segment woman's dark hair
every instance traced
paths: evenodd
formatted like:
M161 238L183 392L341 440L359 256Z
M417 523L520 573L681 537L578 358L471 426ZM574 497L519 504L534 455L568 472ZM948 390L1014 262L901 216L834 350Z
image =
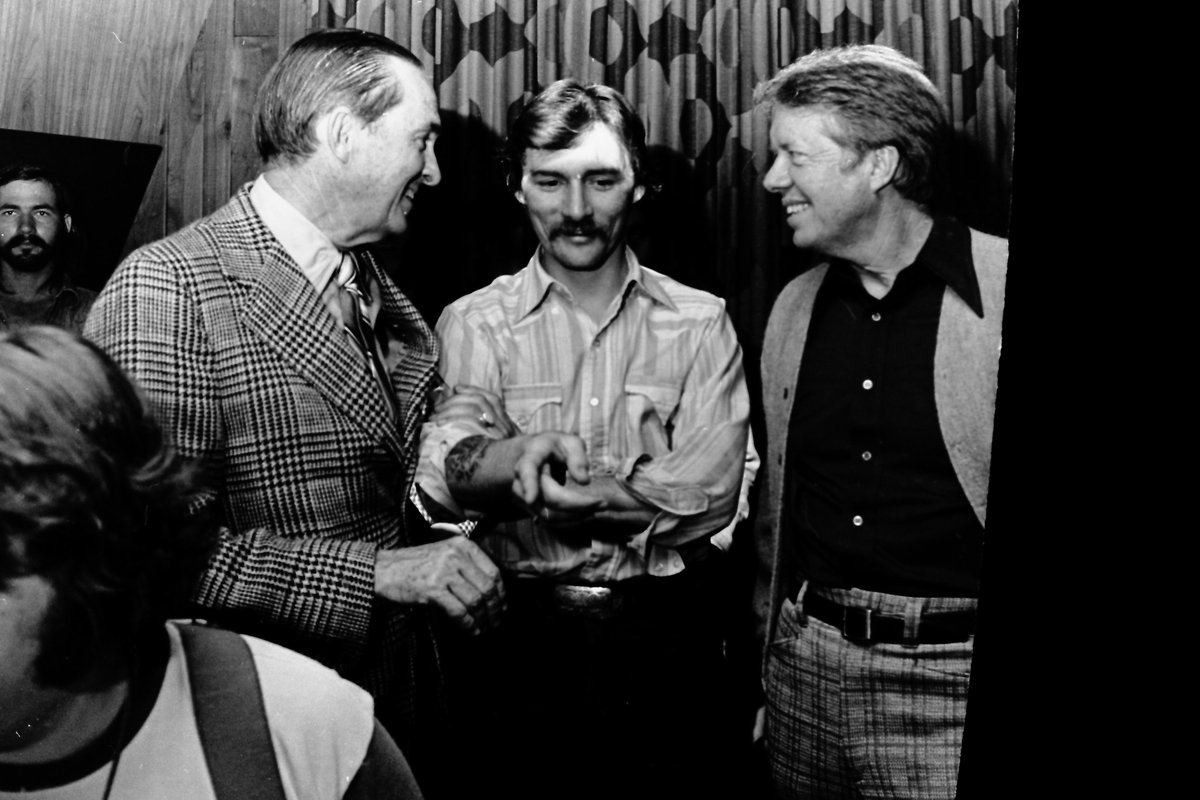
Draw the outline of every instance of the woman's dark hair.
M102 350L69 330L37 325L0 336L0 588L16 577L37 575L52 585L53 597L42 627L36 677L45 685L87 690L110 685L126 676L138 643L183 609L215 543L216 529L206 514L192 514L191 505L198 496L195 472L169 445L138 390Z

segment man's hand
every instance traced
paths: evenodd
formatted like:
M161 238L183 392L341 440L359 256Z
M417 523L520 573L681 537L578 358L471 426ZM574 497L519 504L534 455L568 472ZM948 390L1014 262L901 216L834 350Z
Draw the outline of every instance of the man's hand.
M504 589L499 570L478 545L463 536L411 547L378 550L375 569L375 590L377 595L401 604L412 605L436 605L463 629L474 635L498 625L505 603Z
M493 392L478 387L463 385L452 387L443 385L433 391L433 405L428 420L438 424L454 422L472 422L494 438L509 438L517 435L519 431L505 412L502 398Z
M513 475L512 489L514 497L531 509L536 509L543 505L554 504L566 509L577 508L590 504L590 499L569 487L570 482L585 486L591 479L585 444L580 437L560 432L546 432L511 440L517 447L512 469Z
M481 435L467 437L454 446L445 458L446 485L460 505L480 511L494 511L515 506L536 513L546 502L543 492L548 491L565 503L571 502L562 489L568 478L579 484L590 482L590 470L584 442L577 436L561 432L547 432L496 440ZM543 485L543 471L547 482Z

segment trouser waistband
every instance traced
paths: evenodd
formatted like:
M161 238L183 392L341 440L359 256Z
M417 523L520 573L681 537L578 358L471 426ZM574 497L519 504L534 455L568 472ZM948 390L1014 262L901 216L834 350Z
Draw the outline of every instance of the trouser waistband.
M969 641L975 631L977 601L973 598L930 598L910 597L853 589L826 588L805 583L797 599L798 610L837 628L845 639L859 643L886 643L909 645L959 643Z

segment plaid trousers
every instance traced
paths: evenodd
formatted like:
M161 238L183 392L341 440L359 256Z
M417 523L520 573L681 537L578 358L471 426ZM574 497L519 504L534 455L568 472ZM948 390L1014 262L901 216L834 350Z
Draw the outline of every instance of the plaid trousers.
M795 604L788 599L782 606L776 637L768 650L765 675L767 757L778 798L944 798L954 799L965 718L973 642L909 646L882 643L860 644L844 639L838 629L803 613L803 588ZM973 608L975 601L967 598L911 598L852 589L824 591L842 605L874 608L881 613L902 617L920 607L929 613Z

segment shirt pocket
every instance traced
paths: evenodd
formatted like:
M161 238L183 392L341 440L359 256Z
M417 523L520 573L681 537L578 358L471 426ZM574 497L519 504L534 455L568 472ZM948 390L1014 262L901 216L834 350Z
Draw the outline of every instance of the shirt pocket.
M625 383L626 406L631 425L640 432L642 441L652 456L670 450L675 417L681 394L679 384L648 376L630 376Z
M502 388L505 411L522 433L537 432L562 429L562 417L563 390L561 385L555 384L544 383L506 386Z

